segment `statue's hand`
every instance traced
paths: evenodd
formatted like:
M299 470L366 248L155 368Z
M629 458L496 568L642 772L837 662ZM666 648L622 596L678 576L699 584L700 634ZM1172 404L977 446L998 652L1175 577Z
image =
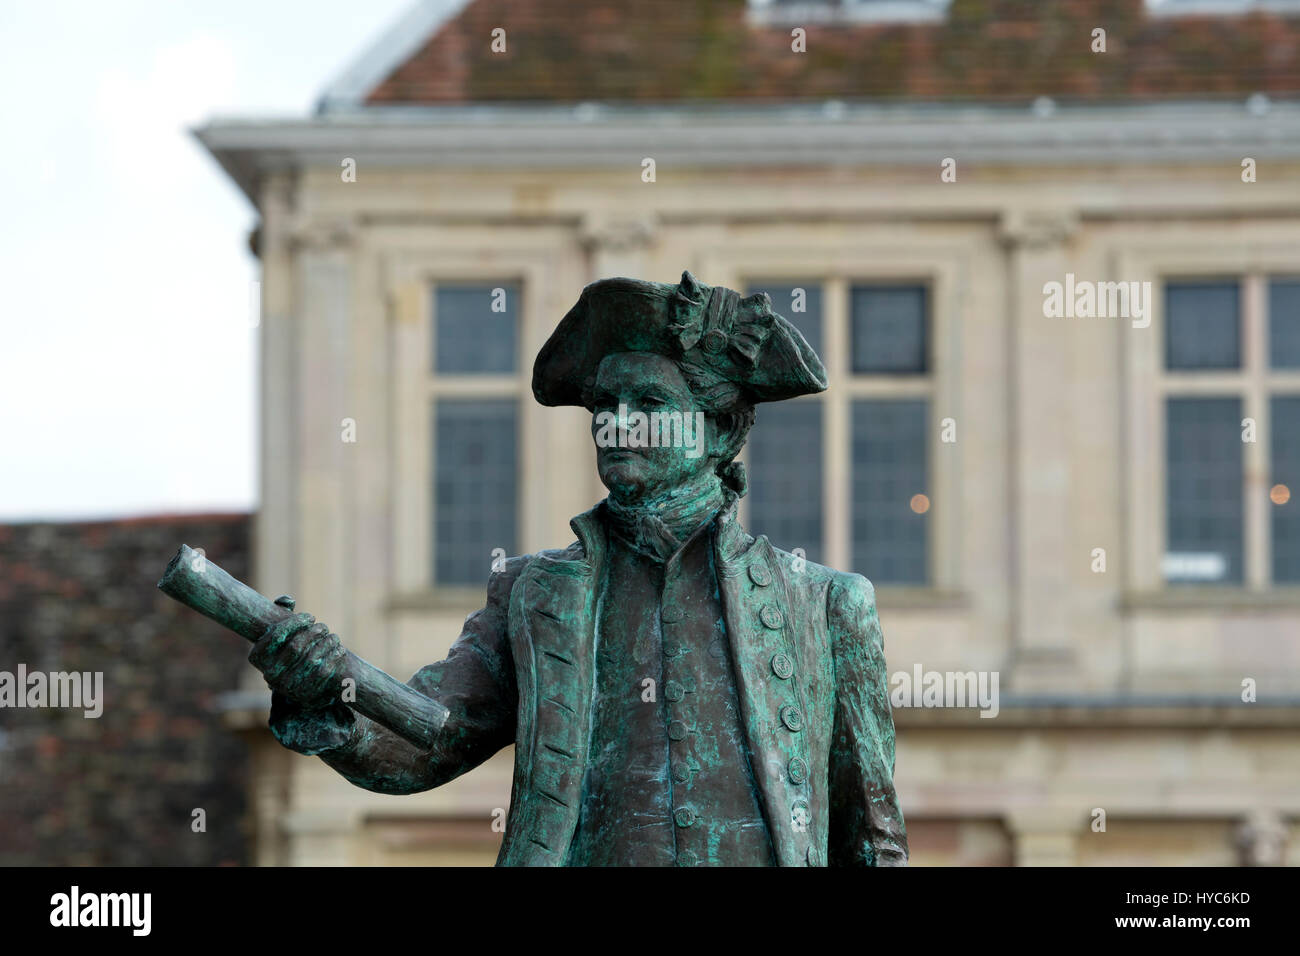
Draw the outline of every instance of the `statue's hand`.
M323 709L340 701L341 682L345 674L347 655L336 634L330 633L326 625L319 623L309 614L298 613L271 627L254 645L249 655L249 662L262 672L269 686L304 707L315 710Z

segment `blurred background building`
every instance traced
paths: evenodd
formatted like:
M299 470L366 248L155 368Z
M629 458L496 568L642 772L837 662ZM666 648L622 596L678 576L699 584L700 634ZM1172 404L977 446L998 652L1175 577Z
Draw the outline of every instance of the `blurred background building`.
M445 655L466 614L481 605L493 557L569 544L569 519L602 498L585 411L540 408L530 396L531 359L586 283L615 274L674 282L686 268L708 283L766 292L824 358L832 386L824 394L761 409L746 454L752 487L741 512L749 531L875 582L890 671L997 672L1001 696L995 719L968 708L898 708L897 782L916 864L1216 864L1300 862L1300 215L1300 3L1283 0L871 0L704 3L475 0L420 3L325 92L313 117L211 120L197 135L261 215L252 242L262 264L261 495L251 534L253 583L266 594L290 593L360 654L402 678ZM269 692L239 656L219 709L248 745L248 861L266 864L492 863L510 793L511 751L430 794L395 799L354 788L319 761L284 752L264 729ZM1149 283L1150 295L1125 316L1047 317L1045 284ZM238 541L207 555L232 569L242 566Z

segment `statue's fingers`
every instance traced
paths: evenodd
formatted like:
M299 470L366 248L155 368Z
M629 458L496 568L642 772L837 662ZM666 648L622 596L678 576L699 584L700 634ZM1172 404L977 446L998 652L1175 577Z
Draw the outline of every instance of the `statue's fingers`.
M294 656L283 654L284 647L300 632L314 623L315 619L311 614L302 613L291 616L269 628L253 646L248 657L251 664L263 672L270 681L274 673L277 678L289 662L285 658Z
M330 634L327 654L328 658L337 669L342 670L346 665L348 658L348 651L344 647L336 634Z
M318 623L306 632L301 662L298 672L300 676L300 688L305 696L316 699L333 694L331 683L337 670L337 657L334 651L339 646L337 636L330 633L327 627Z
M287 692L301 703L317 707L333 702L337 694L339 659L337 652L340 647L337 636L330 633L326 624L318 622L293 636L286 644L282 653L285 660L283 683Z
M317 659L321 654L322 643L329 635L328 626L320 622L314 622L309 626L296 631L286 639L282 655L293 658L295 665Z
M318 641L328 633L328 627L320 622L315 622L288 635L278 649L267 673L269 680L272 672L292 695L301 700L303 696L303 686L309 682L316 668L319 656Z
M310 677L304 677L304 691L315 702L322 706L341 702L342 680L345 674L345 660L332 654L320 660L318 667L307 673L316 676L314 680Z

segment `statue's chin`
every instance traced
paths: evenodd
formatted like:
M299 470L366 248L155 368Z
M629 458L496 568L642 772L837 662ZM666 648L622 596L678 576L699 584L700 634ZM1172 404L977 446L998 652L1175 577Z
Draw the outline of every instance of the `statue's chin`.
M621 502L629 503L634 502L642 497L645 491L645 482L633 469L619 465L615 465L600 472L601 481L611 494Z

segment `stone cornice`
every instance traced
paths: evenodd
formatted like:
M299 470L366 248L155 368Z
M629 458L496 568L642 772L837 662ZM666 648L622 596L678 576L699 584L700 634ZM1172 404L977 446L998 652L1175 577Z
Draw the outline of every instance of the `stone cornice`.
M1254 100L1251 109L1241 103L1179 103L1043 109L941 105L871 106L837 103L781 106L615 107L586 104L571 106L488 106L375 109L294 120L214 120L194 133L252 199L263 176L274 172L313 166L337 168L341 157L354 157L363 165L482 168L635 168L645 156L654 156L659 168L890 165L935 165L949 155L964 163L1024 165L1147 164L1260 160L1300 160L1300 104Z
M900 729L923 728L945 729L962 727L985 730L1073 728L1077 727L1151 730L1155 728L1190 729L1285 729L1300 732L1300 697L1289 696L1270 704L1246 704L1235 698L1204 695L1016 695L1002 693L996 718L981 718L976 708L893 707L894 722Z

